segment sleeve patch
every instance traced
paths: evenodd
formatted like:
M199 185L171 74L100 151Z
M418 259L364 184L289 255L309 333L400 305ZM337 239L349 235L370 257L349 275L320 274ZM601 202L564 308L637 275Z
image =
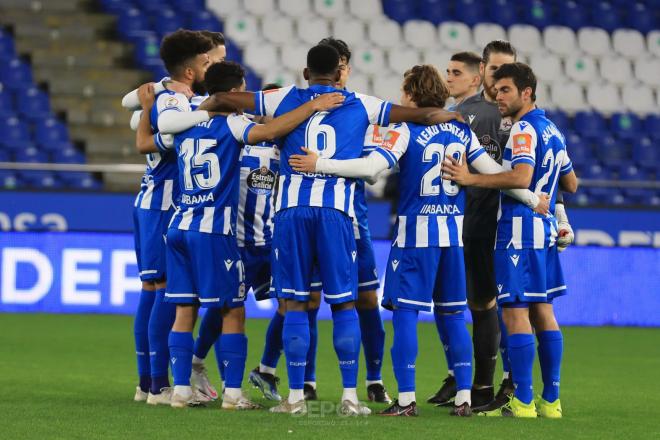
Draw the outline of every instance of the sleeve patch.
M383 136L380 132L380 126L376 125L373 125L373 130L372 141L374 145L377 145L382 144L383 140Z
M394 147L400 135L398 132L394 131L388 131L386 135L384 137L382 141L382 147L388 150L392 150Z
M167 100L165 102L165 108L178 107L179 103L178 99L175 97L174 96L167 98Z
M531 153L532 146L532 139L530 134L524 133L520 133L513 136L513 153L514 155L526 153Z

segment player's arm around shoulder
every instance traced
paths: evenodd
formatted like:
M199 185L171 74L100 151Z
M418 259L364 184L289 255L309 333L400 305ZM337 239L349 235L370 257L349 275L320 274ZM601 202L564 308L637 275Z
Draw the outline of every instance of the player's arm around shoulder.
M137 92L140 104L142 109L136 129L136 147L139 153L144 154L152 153L158 151L153 135L150 122L150 115L155 99L153 84L148 83L139 87Z
M408 107L392 104L389 117L389 122L410 122L425 125L431 125L449 122L453 120L464 122L462 115L458 112L448 111L441 108L427 107L418 108Z

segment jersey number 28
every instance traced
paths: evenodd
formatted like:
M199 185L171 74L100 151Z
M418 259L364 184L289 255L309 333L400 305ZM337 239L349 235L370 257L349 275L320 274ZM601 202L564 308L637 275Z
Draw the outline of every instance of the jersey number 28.
M446 195L451 196L458 194L460 187L452 181L441 179L440 175L441 171L441 165L445 157L452 157L457 160L461 160L461 156L465 150L465 145L455 142L446 146L438 143L432 143L427 145L424 150L422 158L423 162L431 162L435 164L423 175L421 182L421 196L436 196L440 194L440 185L442 185L443 190Z

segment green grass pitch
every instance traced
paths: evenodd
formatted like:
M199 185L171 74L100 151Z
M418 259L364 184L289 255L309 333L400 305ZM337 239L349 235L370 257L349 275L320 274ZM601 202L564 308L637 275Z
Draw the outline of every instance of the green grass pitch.
M419 440L429 438L497 439L502 438L556 439L599 438L627 439L660 438L660 329L604 328L564 328L565 348L562 375L562 400L565 416L561 421L471 418L461 419L450 417L447 409L420 404L420 417L410 419L377 417L344 418L320 407L305 417L271 414L265 411L229 412L220 410L218 402L207 407L176 410L166 407L152 407L132 401L136 379L134 352L132 345L132 319L126 316L84 315L22 315L0 314L0 439L141 439L164 438L171 439L296 439L403 438ZM420 347L417 365L417 397L421 401L436 391L446 370L435 328L431 324L419 324ZM322 320L319 324L318 383L319 399L336 403L341 395L340 377L332 344L331 323ZM258 364L267 320L249 320L248 325L249 346L248 369ZM390 362L391 326L386 322L388 336L383 374L391 394L397 395ZM220 381L212 354L207 365L215 383ZM286 393L286 373L280 361L281 389ZM359 384L360 397L365 400L364 373L362 368ZM269 406L273 404L258 398L258 393L250 387L249 395ZM534 390L540 392L540 380L537 369ZM370 405L376 412L384 406Z

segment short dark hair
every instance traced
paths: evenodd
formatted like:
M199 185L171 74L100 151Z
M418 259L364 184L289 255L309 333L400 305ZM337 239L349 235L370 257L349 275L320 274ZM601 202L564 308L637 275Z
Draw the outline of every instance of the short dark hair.
M275 83L269 83L265 85L264 85L261 90L264 91L272 90L281 88L281 86Z
M213 49L214 45L211 39L203 35L199 32L184 29L180 29L165 36L162 41L160 49L160 56L167 70L171 75L176 73L191 59L200 54L204 54Z
M245 71L240 64L230 61L221 61L223 62L214 63L207 69L204 80L206 89L210 95L219 92L227 92L234 88L240 87L243 83L245 75Z
M450 93L447 85L440 73L433 65L417 65L404 73L404 79L402 88L404 92L410 96L412 100L419 107L444 107Z
M479 71L479 67L482 60L480 56L473 52L466 51L464 52L459 52L452 55L450 61L455 61L464 63L468 67L473 70Z
M208 38L213 42L214 46L222 46L226 45L226 41L224 36L221 32L217 32L205 30L201 30L203 31L199 31L202 35Z
M346 42L340 39L337 39L333 37L328 37L321 40L318 44L322 44L331 46L335 48L339 54L340 58L345 58L346 62L349 63L351 58L352 54Z
M493 40L486 45L483 50L482 57L482 61L487 64L489 60L492 53L501 53L511 55L514 57L514 60L517 59L517 53L515 49L510 42L503 40Z
M526 64L519 62L514 62L516 63L503 64L493 73L493 79L496 81L506 78L511 78L514 83L520 92L524 89L529 87L532 91L531 98L532 102L536 101L536 97L535 93L536 89L537 81L536 77L531 68Z
M311 73L319 75L325 75L332 74L337 70L340 60L340 56L337 50L332 46L323 44L319 44L310 49L307 55L307 67Z

